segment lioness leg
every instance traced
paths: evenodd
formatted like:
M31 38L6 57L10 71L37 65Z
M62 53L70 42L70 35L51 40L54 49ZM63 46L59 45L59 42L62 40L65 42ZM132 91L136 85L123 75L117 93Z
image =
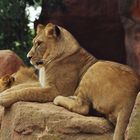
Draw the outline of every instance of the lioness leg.
M2 92L2 93L7 92L9 92L17 90L26 88L31 87L40 87L40 86L39 82L35 82L37 83L30 83L32 84L28 83L25 83L13 86L14 87L9 88Z
M81 98L77 96L71 96L67 97L61 96L57 96L54 100L54 104L57 105L63 106L64 107L73 112L79 113L80 114L87 115L89 111L89 104L86 102Z
M133 107L134 104L132 102L130 103L125 105L125 106L119 113L117 119L117 123L115 128L114 137L113 135L113 140L124 140L125 133L129 120Z
M14 103L18 101L33 101L42 102L53 101L53 100L58 94L58 92L54 90L51 89L53 88L49 88L33 87L29 87L31 88L26 88L13 91L9 92L4 92L0 94L0 105L2 105L6 107L7 107Z

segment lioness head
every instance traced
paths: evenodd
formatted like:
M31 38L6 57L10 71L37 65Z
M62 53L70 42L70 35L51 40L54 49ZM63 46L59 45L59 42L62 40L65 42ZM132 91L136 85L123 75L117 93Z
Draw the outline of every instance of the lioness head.
M0 92L1 92L11 87L11 86L14 82L15 80L13 76L9 75L6 75L1 78L0 79Z
M42 25L38 25L37 28L37 34L33 40L33 46L27 55L27 56L30 60L31 64L32 64L37 68L41 68L41 67L46 65L54 60L55 60L67 54L69 54L69 55L75 51L79 48L79 45L72 35L66 30L63 28L59 26L50 23L45 26Z

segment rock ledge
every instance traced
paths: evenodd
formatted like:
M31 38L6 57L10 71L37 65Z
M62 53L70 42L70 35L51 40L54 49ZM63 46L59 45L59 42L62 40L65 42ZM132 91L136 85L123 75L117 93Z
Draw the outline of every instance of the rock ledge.
M64 108L53 105L53 103L42 103L44 104L38 103L23 102L19 102L14 104L11 108L5 110L5 113L2 119L1 128L1 140L67 140L100 140L111 140L112 138L112 127L109 123L108 121L103 118L84 116L74 113L70 112L65 109Z

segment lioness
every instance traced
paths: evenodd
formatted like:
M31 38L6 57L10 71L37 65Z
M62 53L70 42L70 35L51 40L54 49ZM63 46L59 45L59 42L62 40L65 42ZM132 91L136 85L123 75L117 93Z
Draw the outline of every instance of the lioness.
M40 87L33 87L31 83L28 83L28 87L27 87L9 92L4 92L0 94L0 104L7 107L14 103L18 101L34 101L43 102L54 101L55 104L63 106L68 109L77 113L87 115L90 107L94 108L98 111L105 114L109 119L112 123L116 124L115 132L113 140L124 140L124 134L137 94L139 90L140 84L140 79L138 75L130 68L126 66L113 62L105 61L100 61L98 60L82 48L81 48L79 44L75 39L68 31L61 27L49 23L45 26L41 25L38 25L36 37L33 40L33 47L29 52L27 56L32 64L39 70L39 77ZM64 96L72 96L70 97L62 97ZM54 97L59 96L56 98Z
M35 73L35 70L32 68L24 67L20 67L20 69L16 72L15 73L10 75L6 75L0 78L0 93L6 90L6 92L9 91L20 89L24 87L24 88L29 86L29 83L32 83L33 86L39 86L38 77Z

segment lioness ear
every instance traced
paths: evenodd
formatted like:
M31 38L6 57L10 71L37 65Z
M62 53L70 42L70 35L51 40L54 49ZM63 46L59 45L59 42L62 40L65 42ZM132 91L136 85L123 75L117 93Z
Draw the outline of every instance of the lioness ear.
M45 28L45 26L41 24L39 24L38 23L36 32L37 34Z
M51 26L47 26L46 29L46 36L53 38L51 37L55 38L58 38L60 36L61 32L58 26L54 25L51 24Z
M5 82L9 81L9 80L11 76L10 75L6 75L1 78L3 82Z
M59 27L55 25L55 33L58 38L60 35L60 31Z

